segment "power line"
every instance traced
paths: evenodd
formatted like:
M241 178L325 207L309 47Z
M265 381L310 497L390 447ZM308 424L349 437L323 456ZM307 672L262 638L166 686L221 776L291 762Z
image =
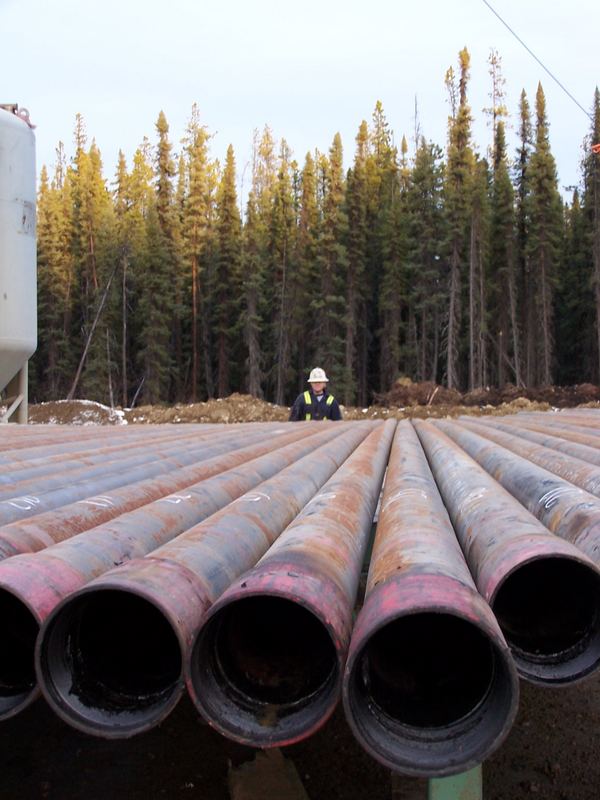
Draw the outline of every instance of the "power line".
M586 115L589 119L593 121L592 115L585 109L560 81L545 65L535 54L491 5L487 0L483 0L484 3L517 40L537 62L568 96Z

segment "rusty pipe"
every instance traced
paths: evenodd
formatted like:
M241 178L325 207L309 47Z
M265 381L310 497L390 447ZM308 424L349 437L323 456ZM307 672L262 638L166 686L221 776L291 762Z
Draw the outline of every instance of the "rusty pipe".
M111 571L66 599L45 621L36 648L37 672L45 698L60 717L81 731L108 738L127 737L146 730L163 720L179 700L183 687L183 656L205 611L239 574L251 567L371 429L373 423L360 423L330 438L217 513L149 555Z
M505 424L502 418L475 422L466 418L460 418L456 421L485 436L485 429L491 429L518 436L522 439L544 446L595 465L600 467L600 449L591 445L568 440L552 433L548 433L547 428L544 432L522 427L517 427Z
M555 536L450 438L432 424L419 422L415 425L478 589L494 611L511 649L520 675L529 681L548 686L559 686L579 680L589 675L600 666L600 570L573 545Z
M502 418L503 424L519 431L526 431L544 434L549 434L566 441L580 444L595 448L600 448L600 435L586 430L557 424L550 424L546 422L523 421L518 424L509 423L508 418Z
M210 448L215 447L214 454L242 443L254 441L263 437L262 430L257 433L240 431L239 438L226 436L227 442L210 444L211 440L207 444L201 443L197 449L181 453L177 456L159 458L126 471L115 469L90 478L83 476L81 480L56 487L40 493L31 493L0 499L0 526L43 513L77 501L108 493L115 489L157 476L170 469L180 467L201 459L204 453L210 454ZM313 422L310 429L304 431L305 434L317 430ZM273 436L274 430L286 430L281 425L268 433ZM300 439L300 432L296 431L295 437Z
M3 446L0 450L0 464L10 464L23 461L28 462L33 459L50 458L59 458L69 454L85 451L90 452L100 447L123 445L124 441L140 441L152 434L163 440L175 435L181 436L181 429L175 425L172 432L155 428L149 429L136 429L125 426L116 429L102 427L86 428L71 425L68 429L53 432L46 427L40 428L36 426L28 429L29 436L25 436L25 430L18 430L19 436L7 439L3 435ZM197 432L199 427L208 434L207 426L192 425L186 432L190 435Z
M186 440L156 444L149 436L142 448L136 448L133 452L128 448L123 448L119 456L105 452L104 448L99 449L94 463L88 464L82 459L62 461L59 470L54 464L48 471L0 486L0 503L13 501L17 498L47 495L55 490L82 491L78 487L85 482L85 487L105 485L107 478L111 489L119 481L116 485L125 485L176 468L199 461L242 445L240 438L226 431L221 437L200 438L190 437ZM259 441L265 436L260 432L249 432L244 437L243 442Z
M340 697L342 676L352 628L352 618L360 575L396 423L390 420L370 433L269 549L254 568L241 575L217 601L203 620L186 661L186 682L194 704L210 725L228 738L259 748L288 745L306 738L323 725L334 710Z
M357 741L376 759L395 772L426 777L455 774L481 763L504 740L515 718L518 701L518 680L513 660L493 614L476 589L417 436L408 420L398 424L388 467L363 606L354 629L344 676L343 695L346 716Z
M51 474L59 465L61 473L71 469L93 466L110 461L114 463L133 456L142 455L146 461L154 459L155 453L170 450L176 451L177 447L196 446L201 442L207 443L212 436L215 441L222 441L223 436L229 436L225 432L217 438L213 434L197 433L192 435L183 433L178 437L171 436L167 439L155 435L143 437L134 441L124 440L116 445L102 446L91 451L81 451L64 455L32 459L25 462L20 461L6 467L0 475L0 487Z
M600 565L600 502L599 498L545 469L493 442L486 438L458 426L440 420L435 424L450 437L552 532L570 542L587 555L595 564Z
M454 424L494 442L516 454L581 488L596 496L600 496L600 467L583 460L577 456L557 451L553 448L525 438L516 431L507 432L496 428L482 425L465 420L461 421Z
M252 436L245 436L246 446L237 448L238 441L225 443L220 454L170 472L98 495L89 496L65 506L19 520L0 527L0 560L19 554L33 553L104 523L162 497L182 491L186 487L213 476L298 440L306 436L306 430L285 426L281 429L273 429L266 440L251 445Z
M544 434L549 433L562 439L588 445L592 447L600 447L600 433L597 433L591 429L568 425L557 420L547 419L548 420L522 419L514 419L507 417L502 417L502 424L518 430L529 430Z
M185 488L182 492L165 496L37 553L13 556L0 563L0 640L3 644L0 654L0 684L4 687L0 699L0 719L15 715L37 696L34 669L35 633L45 618L61 600L99 575L130 559L143 556L221 508L262 481L336 436L345 428L338 425L319 426L319 431L308 436L296 426L296 435L303 438Z

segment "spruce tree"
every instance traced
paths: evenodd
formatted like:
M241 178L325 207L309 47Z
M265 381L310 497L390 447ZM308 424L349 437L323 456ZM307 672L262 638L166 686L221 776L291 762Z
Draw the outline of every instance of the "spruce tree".
M277 178L274 187L269 230L269 279L268 283L271 307L273 311L272 322L273 382L275 403L284 404L286 386L290 376L291 356L288 324L292 309L292 290L294 269L295 233L296 222L291 177L291 154L286 141L281 140Z
M534 289L536 342L535 352L536 368L533 372L536 383L548 385L552 383L554 367L554 336L553 295L556 284L562 229L562 203L558 189L555 162L550 149L544 92L540 83L536 95L536 115L535 146L531 157L529 174L531 194L530 201L530 223L526 251Z
M233 147L229 145L218 194L216 208L218 247L216 278L216 288L213 299L216 335L217 375L217 396L222 397L228 395L230 388L230 375L233 370L237 380L236 368L237 364L234 355L239 359L240 349L238 343L241 290L240 285L241 278L240 273L241 223L238 207L235 183L236 171Z
M600 381L600 154L595 152L591 147L600 143L600 90L596 88L593 102L591 131L584 144L586 154L583 163L583 171L584 189L582 204L585 220L588 258L591 265L591 278L594 294L596 340L595 353L596 365L593 371L596 381Z
M252 171L252 187L248 200L246 220L243 238L242 270L244 277L243 320L248 357L246 363L246 383L249 393L258 397L263 397L263 382L267 364L272 365L274 356L265 336L272 321L270 301L272 290L267 278L268 274L271 216L277 174L275 150L275 142L270 128L266 125L260 138L255 130L253 148Z
M411 305L410 268L408 252L408 225L407 200L409 185L406 162L407 144L403 138L402 167L398 169L394 160L390 164L390 172L386 179L389 184L389 196L384 195L380 215L382 242L381 255L382 259L379 292L379 309L380 369L379 383L380 391L387 391L401 372L413 374L416 336L414 313Z
M345 358L343 382L344 401L346 405L356 404L357 384L356 378L357 368L357 343L359 338L361 322L364 323L365 315L363 290L367 265L367 215L368 207L367 162L369 151L369 134L367 122L363 120L356 137L356 149L353 168L348 172L346 198L348 221L348 266L346 280L345 351Z
M148 210L145 221L145 245L140 267L141 282L138 307L139 321L139 347L137 356L143 379L142 397L146 403L153 404L165 401L168 395L169 384L172 365L171 358L170 338L172 319L172 310L169 302L161 302L169 290L169 283L172 277L169 260L168 243L160 223L157 204L152 203Z
M71 248L71 221L72 209L69 183L65 184L65 169L64 154L61 143L57 152L57 163L53 179L50 184L46 167L42 168L37 208L38 294L38 348L32 362L32 373L37 377L32 389L32 396L38 390L40 399L57 399L65 395L75 370L74 355L71 343L71 322L73 315L74 291L73 293L74 265Z
M175 162L172 155L172 147L169 137L169 127L165 114L161 110L155 126L158 136L155 156L156 196L155 207L158 225L164 241L160 249L165 261L159 272L165 278L162 287L162 295L156 298L156 302L162 302L164 307L164 318L168 327L168 361L171 370L164 400L179 398L182 393L181 376L182 366L177 359L182 350L182 329L181 324L182 302L182 248L180 218L177 210L174 180L177 174Z
M452 114L449 120L447 167L445 185L445 202L448 227L449 279L446 346L446 380L449 388L457 388L460 384L460 358L463 341L463 303L462 296L464 292L470 217L471 213L470 201L473 177L474 157L470 142L471 136L471 112L467 100L467 88L469 77L470 57L466 48L459 52L460 75L457 84L452 71L447 72L447 85L451 100Z
M590 242L588 220L579 199L579 192L575 187L571 204L565 211L565 238L555 296L556 318L556 347L557 383L562 384L573 384L585 381L597 381L596 337L595 332L595 290L589 246Z
M532 386L534 381L536 331L535 326L535 291L530 268L527 244L529 234L531 193L530 178L530 164L533 145L533 135L530 105L524 89L520 95L519 112L519 144L515 169L516 205L516 278L519 324L523 345L522 361L523 379L526 386Z
M345 243L347 231L347 216L344 209L344 195L345 191L343 167L343 153L341 137L338 132L334 137L328 158L322 158L320 166L322 187L322 216L317 257L320 273L320 296L314 300L312 309L316 319L316 339L315 362L324 368L331 380L337 385L342 383L344 358L343 351L344 318L345 304L343 292L343 278L347 265L347 255Z
M183 199L182 225L184 276L184 294L187 299L186 305L189 310L188 320L191 316L190 344L191 356L190 400L195 403L198 398L200 379L202 342L206 342L206 335L200 336L200 325L207 327L208 323L202 312L206 307L206 296L208 292L207 255L209 191L208 164L208 133L206 127L200 123L199 108L194 104L184 140L185 166L187 173L187 193ZM210 354L204 351L204 375L207 395L212 396L213 392L212 370Z
M417 349L417 380L438 382L441 377L441 324L446 310L448 293L446 245L448 239L445 228L446 224L443 205L443 175L442 152L438 145L421 138L416 151L407 197L407 210L409 226L409 260L413 286L412 294L417 327L416 345Z
M522 386L520 332L517 309L517 289L515 269L516 253L516 231L515 224L514 191L510 178L506 150L506 143L504 123L500 120L497 124L491 204L490 243L490 321L489 330L497 351L496 367L493 373L493 382L501 386L507 382L507 367L510 381L518 386Z
M469 389L486 386L488 380L487 335L486 268L488 251L489 205L489 171L486 159L477 159L474 168L472 187L469 256Z
M261 299L264 293L265 276L262 258L261 228L257 200L252 190L248 198L245 224L243 228L241 261L243 281L243 311L241 320L244 328L244 338L247 354L245 366L247 392L258 399L263 397L262 383L264 375L263 370L264 363L263 349L261 345L262 334L264 327Z
M296 390L301 391L316 348L314 332L316 327L316 319L313 312L315 300L320 289L317 256L319 221L319 210L317 196L317 179L315 159L307 152L300 179L300 194L295 260L297 275L296 290L289 338L296 344Z

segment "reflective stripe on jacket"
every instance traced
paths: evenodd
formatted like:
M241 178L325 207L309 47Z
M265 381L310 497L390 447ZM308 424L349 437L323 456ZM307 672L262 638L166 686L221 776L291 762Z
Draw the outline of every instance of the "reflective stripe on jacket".
M313 404L312 401L311 392L307 390L304 393L304 400L305 406L312 409ZM325 406L331 406L335 400L334 396L330 394L327 397L325 401ZM309 421L312 420L312 411L305 412L305 421Z

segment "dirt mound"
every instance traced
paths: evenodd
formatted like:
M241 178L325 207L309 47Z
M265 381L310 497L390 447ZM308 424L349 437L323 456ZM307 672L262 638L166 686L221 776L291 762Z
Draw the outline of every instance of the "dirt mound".
M272 404L248 395L234 393L226 398L221 398L193 404L178 404L174 406L142 406L125 412L125 418L132 423L235 423L261 421L287 421L289 414L289 408Z
M385 406L402 407L420 405L424 406L437 405L458 405L461 401L461 393L455 390L443 387L431 381L419 382L415 383L409 378L404 377L397 380L389 392L375 395L375 400L377 404Z
M513 414L523 410L532 411L547 411L556 407L600 406L600 387L588 383L566 387L549 386L532 389L522 389L509 385L499 389L481 389L462 394L454 390L449 390L432 382L413 383L408 379L400 379L388 393L376 396L377 404L367 407L341 407L344 420L445 417ZM288 421L289 407L276 405L245 394L234 393L228 397L191 404L141 406L134 409L112 409L99 403L84 400L56 401L29 406L29 421L34 424L113 425L131 423L140 424L187 423L219 423L224 424L263 421Z
M512 402L519 398L524 398L532 402L547 403L552 406L561 408L572 407L586 403L600 401L600 387L587 383L570 386L546 386L531 388L523 388L508 384L501 388L491 388L474 390L463 395L462 402L467 406L488 404L493 405Z
M522 397L518 397L510 402L502 402L498 405L472 405L450 404L413 405L400 407L376 405L366 408L342 407L344 420L372 419L441 418L449 417L453 418L465 415L472 416L485 416L490 415L497 416L513 414L523 411L549 411L553 408L549 403L534 401Z
M521 399L560 408L600 402L600 386L587 383L570 386L546 386L531 388L519 387L509 384L499 388L493 387L475 389L462 394L455 389L447 389L430 381L413 383L409 378L400 378L389 392L375 396L376 404L388 408L400 408L418 406L456 406L477 407L510 405Z
M112 409L97 402L85 400L61 400L57 401L51 401L29 406L28 414L29 424L57 424L88 425L116 425L127 424L124 412L119 409Z

